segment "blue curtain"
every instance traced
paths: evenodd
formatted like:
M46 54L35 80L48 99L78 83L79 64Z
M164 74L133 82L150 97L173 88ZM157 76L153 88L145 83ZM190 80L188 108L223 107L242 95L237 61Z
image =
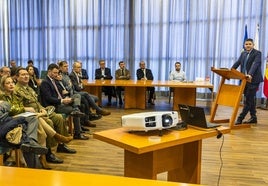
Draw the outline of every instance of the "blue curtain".
M28 59L32 59L37 67L41 70L46 70L48 64L56 62L65 58L71 65L74 60L80 60L88 71L90 79L94 79L94 71L98 66L98 59L105 59L108 65L112 70L112 74L118 67L118 62L124 60L132 73L132 79L136 79L135 74L139 61L144 59L148 67L152 69L155 79L166 80L170 71L174 68L174 63L180 60L182 67L186 72L188 80L194 80L198 77L210 76L216 91L219 83L219 77L210 72L211 66L218 67L231 67L240 54L243 41L245 24L247 25L249 37L254 38L256 27L260 23L260 49L263 53L263 61L265 62L268 49L268 35L267 14L268 6L266 0L145 0L115 0L111 1L101 0L2 0L0 8L0 37L1 65L8 65L10 59L15 59L18 65L26 66Z

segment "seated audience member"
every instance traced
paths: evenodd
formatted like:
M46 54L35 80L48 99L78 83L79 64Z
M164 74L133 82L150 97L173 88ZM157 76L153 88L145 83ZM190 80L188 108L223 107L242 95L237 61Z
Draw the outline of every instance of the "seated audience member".
M9 67L5 66L4 66L0 68L0 81L2 77L5 76L11 76L11 71Z
M29 66L33 67L35 76L38 80L39 78L39 72L38 68L35 67L34 64L33 60L28 60L28 66Z
M38 162L38 155L46 154L48 150L46 147L44 147L40 146L37 142L38 137L37 136L38 125L38 121L36 117L10 117L9 114L11 107L10 103L6 102L7 101L0 100L0 145L9 148L15 148L20 147L21 150L26 163L28 168L38 168L39 163ZM18 126L22 126L23 127L21 140L21 144L14 145L10 143L6 137L7 133Z
M85 108L85 104L86 100L83 100L81 95L78 94L73 92L74 91L68 91L64 84L62 80L63 80L63 76L61 70L56 78L57 82L57 84L56 84L58 89L61 94L62 98L68 98L68 97L73 99L73 102L80 102L80 110L85 114L84 116L80 118L80 124L86 126L85 123L90 122L89 119L89 114L91 114L87 111L90 110ZM86 128L81 126L82 131L88 131L90 130ZM96 127L96 126L97 125L93 126Z
M0 68L0 80L1 82L1 78L4 76L10 76L11 75L11 71L9 67L5 66L4 66ZM2 93L2 91L0 88L0 93Z
M172 70L169 76L169 80L181 81L185 81L186 79L186 75L184 71L182 70L181 69L181 64L180 62L176 62L175 65L175 69L173 72Z
M120 61L119 64L119 70L118 68L115 72L115 79L118 80L129 80L130 78L130 72L129 70L125 68L125 65L124 61ZM121 93L122 90L123 92L124 88L120 86L118 86L117 88L116 86L116 91L118 96L119 102L120 107L123 103Z
M30 107L34 108L35 112L40 113L47 115L48 116L43 118L56 132L64 136L68 136L68 132L65 126L65 122L61 114L58 114L54 112L50 113L47 112L46 108L43 107L40 103L37 98L37 95L32 88L28 86L29 80L29 75L26 69L24 68L19 68L16 72L17 79L17 83L15 86L15 94L18 98L22 100L24 106L26 107ZM57 152L66 153L76 153L75 149L71 149L64 143L60 143L58 144L56 140L54 138L50 138L48 137L46 142L47 144L48 149L48 153L46 155L46 160L51 163L63 163L63 160L57 157L52 151L50 147L53 147L57 145Z
M9 116L14 116L18 114L20 114L26 111L36 113L34 109L31 107L24 107L22 100L17 98L17 97L14 93L15 84L10 76L4 76L1 80L1 89L3 90L4 94L0 94L0 99L9 102L12 106L9 113ZM48 124L47 124L43 118L47 116L41 113L37 113L38 121L39 121L38 130L38 143L42 146L46 147L46 140L47 136L54 138L59 142L62 143L67 143L71 141L73 137L66 137L59 134ZM44 169L50 169L47 164L45 155L41 155L43 156L40 156L40 160L41 164ZM31 117L27 117L26 120L30 118Z
M88 74L86 69L82 68L81 68L81 72L78 73L79 77L82 79L87 79L85 80L89 79ZM81 67L83 66L82 62L78 61L81 65Z
M36 75L35 75L33 66L27 66L26 69L28 71L29 75L29 81L28 85L35 91L38 96L39 94L39 87L36 77Z
M97 100L98 102L98 97L94 95L90 94L87 92L82 91L84 87L82 81L80 76L79 78L79 73L81 73L81 63L76 61L77 62L74 62L72 71L69 76L72 82L73 88L74 86L74 91L79 92L79 94L84 95L87 100L91 108L96 110L96 114L104 116L110 115L111 114L110 112L103 109L96 104Z
M86 113L89 114L85 116L83 120L81 120L81 124L85 126L92 127L96 127L96 124L91 123L90 121L93 120L97 120L101 118L103 116L101 115L92 113L90 108L96 108L98 107L95 102L94 97L87 93L88 92L76 91L69 76L68 71L68 66L69 68L67 61L60 61L59 64L59 68L62 73L62 82L67 91L71 94L80 94L81 96L81 103L83 103L81 109L83 113ZM87 120L87 116L89 117Z
M56 108L56 112L61 113L62 113L73 116L74 128L74 139L87 140L89 139L89 137L85 135L81 134L80 116L82 118L85 114L81 112L79 108L81 103L81 97L79 94L79 99L73 100L74 99L68 97L64 98L62 97L60 92L56 84L58 73L59 75L59 68L57 64L50 64L48 67L47 71L47 76L42 82L40 86L40 93L43 106L48 106L52 105Z
M105 62L104 60L100 60L99 63L100 68L96 69L95 72L95 79L98 80L96 79L107 80L111 80L114 78L111 75L111 70L105 66ZM106 105L111 106L111 100L113 96L117 96L115 94L115 87L111 86L104 86L103 88L102 86L102 91L106 94L104 95L108 95L108 104Z
M141 68L137 69L136 73L138 81L139 80L153 80L154 78L151 70L146 68L145 67L145 63L146 62L142 61L140 63L140 67ZM153 87L147 87L148 92L149 90L149 94L148 103L149 103L153 105L154 105L155 95L155 88Z
M11 60L10 62L10 66L11 74L10 74L12 77L15 76L17 68L18 68L15 60Z

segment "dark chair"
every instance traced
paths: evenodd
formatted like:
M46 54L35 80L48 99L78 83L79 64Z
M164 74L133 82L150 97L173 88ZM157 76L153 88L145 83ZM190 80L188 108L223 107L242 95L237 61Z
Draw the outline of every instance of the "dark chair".
M41 74L40 80L41 79L45 79L47 75L47 71L43 71L42 69Z
M73 117L64 113L58 113L61 114L65 122L65 126L66 126L70 135L73 135L74 131L73 126L74 125L73 122Z

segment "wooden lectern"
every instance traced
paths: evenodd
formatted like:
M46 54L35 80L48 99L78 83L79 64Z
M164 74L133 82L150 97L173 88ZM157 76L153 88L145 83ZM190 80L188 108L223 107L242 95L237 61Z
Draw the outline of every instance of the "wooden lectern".
M235 69L217 69L213 67L211 67L211 71L221 76L222 77L216 99L212 107L211 114L210 122L221 123L228 123L229 121L229 127L232 129L237 128L241 128L250 127L250 125L248 124L234 125L239 107L241 99L247 80L245 75ZM217 112L218 105L228 106L233 107L233 112L230 119L227 119L215 120L216 110ZM225 84L225 80L229 80L231 79L237 79L241 80L241 84L239 85Z

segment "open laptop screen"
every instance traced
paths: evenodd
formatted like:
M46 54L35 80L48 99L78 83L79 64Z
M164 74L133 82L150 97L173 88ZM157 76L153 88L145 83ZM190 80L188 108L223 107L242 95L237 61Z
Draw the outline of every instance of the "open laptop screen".
M205 113L203 108L199 107L197 107L186 105L179 104L179 110L181 117L182 120L188 125L188 124L194 126L204 128L213 128L219 126L221 125L215 124L211 124L206 121Z

